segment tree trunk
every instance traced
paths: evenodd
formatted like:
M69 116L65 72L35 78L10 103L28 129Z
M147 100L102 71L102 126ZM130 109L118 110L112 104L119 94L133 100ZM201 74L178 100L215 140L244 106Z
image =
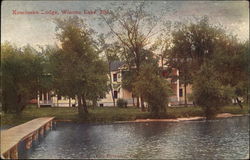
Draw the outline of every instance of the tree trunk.
M115 101L113 90L112 83L112 78L111 71L110 66L111 68L111 62L109 62L109 73L110 87L111 92L114 108L116 106Z
M249 94L248 96L249 92L248 87L247 88L247 92L246 101L248 105L249 99Z
M141 97L141 111L145 112L143 111L145 111L144 100L142 96Z
M136 97L137 101L137 104L136 105L138 109L140 107L139 96Z
M16 113L21 113L24 109L27 104L26 105L25 100L22 99L25 99L21 96L23 95L18 95L18 102L17 100L18 106L16 108Z
M86 100L84 95L82 95L81 99L82 97L82 103L83 109L85 113L88 113L87 105Z
M163 55L161 55L161 63L162 71L164 67L163 60Z
M93 109L97 106L97 100L95 98L93 101L92 99Z
M132 93L132 95L133 107L135 107L134 97Z
M236 97L237 104L239 105L242 110L243 108L243 107L240 100L239 101L238 97Z
M78 104L78 113L80 116L83 115L84 112L82 104L81 96L77 96Z
M185 107L187 107L187 85L185 81L184 86L184 97L185 103Z

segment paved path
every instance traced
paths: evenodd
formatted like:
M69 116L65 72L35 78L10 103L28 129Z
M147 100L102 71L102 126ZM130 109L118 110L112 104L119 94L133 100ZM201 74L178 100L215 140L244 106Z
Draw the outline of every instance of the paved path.
M50 122L55 118L53 117L44 117L40 118L34 119L23 124L1 131L1 151L1 155L8 151L16 145L22 140L23 140L28 136L34 132L38 131L39 129L45 125Z

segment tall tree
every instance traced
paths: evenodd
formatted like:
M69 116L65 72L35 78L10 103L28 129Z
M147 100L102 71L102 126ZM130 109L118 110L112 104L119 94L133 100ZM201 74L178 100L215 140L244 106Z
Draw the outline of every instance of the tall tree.
M239 102L238 98L247 94L247 76L248 72L246 68L247 64L247 50L249 50L245 44L240 43L236 37L226 33L226 30L221 27L210 25L207 17L204 17L195 23L183 24L173 33L173 42L174 46L170 55L170 64L177 67L180 71L180 77L182 73L185 81L186 80L185 75L192 81L186 83L193 83L193 92L194 98L198 105L204 106L208 109L208 105L214 103L214 106L223 106L224 101L231 101L228 97L235 98ZM208 101L203 98L207 97ZM228 92L221 92L226 91Z
M249 45L248 41L244 42L240 42L235 36L228 36L226 37L225 37L223 42L218 45L216 49L216 53L211 61L212 64L215 68L218 80L225 86L229 86L234 89L234 93L232 96L236 101L241 108L243 107L239 98L240 97L244 97L247 102L247 98L249 86L249 79L248 81L249 75L248 65L249 57Z
M210 25L208 17L203 17L197 21L186 24L180 24L177 28L172 34L173 38L173 46L168 58L169 59L168 63L171 68L176 68L179 70L179 74L177 77L180 81L180 83L184 85L185 99L185 105L187 105L186 88L188 84L192 84L192 80L201 67L206 61L209 61L213 58L211 57L217 53L215 51L217 47L222 42L226 35L224 30L219 27Z
M192 78L191 73L193 69L191 63L190 58L191 60L189 53L190 53L190 49L191 43L190 45L189 41L186 41L185 33L182 33L184 32L180 30L176 32L173 32L173 43L174 45L170 52L169 51L167 63L170 69L174 68L178 69L179 73L178 75L172 75L171 79L176 80L178 79L180 83L184 85L184 96L185 106L187 106L187 85L192 83Z
M105 63L100 59L96 48L95 43L91 36L92 31L87 28L82 19L76 16L65 19L56 19L55 23L57 24L56 31L57 29L57 37L61 43L61 49L51 56L51 63L55 66L52 74L56 84L59 92L63 95L70 96L68 97L76 96L78 101L78 111L81 116L84 113L88 113L87 104L87 100L97 100L101 96L105 94L107 90L107 67Z
M120 52L120 48L118 44L116 43L108 44L105 39L105 37L102 33L99 37L100 50L102 52L104 52L104 56L108 64L109 80L109 89L110 89L113 102L114 107L116 106L114 94L114 89L112 79L111 63L115 61L119 60L119 58L118 53Z
M146 7L145 3L141 2L132 7L125 4L123 6L119 6L112 11L109 15L101 16L106 25L109 27L111 35L115 37L120 44L123 49L122 55L129 67L129 69L133 68L138 77L141 70L141 66L145 58L143 55L143 51L147 48L150 43L151 38L163 31L164 31L165 27L164 25L158 25L164 20L159 20L161 16L158 17L153 15L146 12ZM143 111L144 109L143 97L139 97L141 98L141 107Z
M36 98L39 85L39 77L41 77L43 70L42 65L42 57L40 57L35 49L28 45L23 48L18 48L13 45L9 43L1 44L2 62L1 68L2 72L2 103L4 112L13 113L20 113L25 107L30 99Z

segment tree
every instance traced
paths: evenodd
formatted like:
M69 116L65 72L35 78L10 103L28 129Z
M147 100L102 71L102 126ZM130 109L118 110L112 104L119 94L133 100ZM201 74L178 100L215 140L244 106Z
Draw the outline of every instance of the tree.
M78 104L78 111L80 116L84 113L88 113L87 104L87 100L97 101L97 99L104 95L107 91L107 66L99 57L95 43L91 36L92 31L87 28L82 19L76 16L65 19L56 19L55 22L57 25L56 29L57 31L57 37L61 43L61 48L56 53L51 56L51 62L53 65L52 75L58 92L62 95L73 97L77 96Z
M130 70L132 68L138 77L141 71L141 66L146 59L143 52L147 49L148 45L150 45L150 41L152 37L164 31L166 25L158 25L162 22L165 24L162 18L160 21L160 15L159 17L148 14L145 10L146 6L145 3L140 3L132 7L129 7L125 5L117 7L115 10L108 15L102 16L102 19L109 28L111 33L116 39L120 44L123 49L122 55ZM139 97L141 98L141 110L145 110L143 101L143 97ZM165 10L169 10L166 7Z
M110 89L113 102L114 107L116 106L113 89L112 77L111 72L111 63L115 61L119 60L119 59L118 55L117 55L120 49L120 48L116 43L110 44L106 43L105 38L103 34L102 33L99 37L99 42L101 47L100 50L101 52L104 51L104 56L108 64L109 80L109 89Z
M191 74L193 69L192 66L192 64L190 60L191 58L190 56L191 46L190 42L186 40L185 33L183 30L179 30L177 31L172 33L173 39L173 48L170 49L172 50L168 52L168 58L167 62L169 69L175 68L178 69L179 73L178 75L174 75L171 77L174 81L175 80L179 79L180 84L183 84L184 86L184 92L185 106L187 106L187 93L186 91L187 85L192 83L192 78Z
M166 33L161 33L157 38L157 39L153 45L151 46L150 50L151 50L158 53L159 54L157 54L160 60L162 70L164 69L164 65L165 65L167 60L169 59L169 55L171 51L172 43L172 38L170 30L171 30L171 26L170 25L172 23L169 23L169 26L167 31L164 32Z
M247 102L247 97L249 85L248 86L249 80L248 82L249 75L248 66L249 60L248 55L249 57L249 44L247 41L242 43L237 38L233 36L229 36L224 38L224 43L220 43L220 44L216 49L216 53L211 61L212 65L214 66L218 80L225 86L230 86L234 91L234 95L233 93L232 98L236 99L237 103L242 109L243 107L239 98L240 97L244 97Z
M153 115L159 116L159 114L164 113L166 112L166 108L168 103L168 98L171 94L171 90L168 83L164 78L159 75L159 69L157 65L154 66L150 64L144 64L136 82L135 83L135 92L138 94L143 96L148 104L149 110Z
M220 83L216 77L216 75L213 66L210 65L206 63L206 64L202 65L201 68L194 79L193 86L193 97L195 104L204 108L205 114L208 120L214 118L219 108L229 103L232 91L230 88L224 86Z
M35 49L28 45L23 48L18 48L13 45L9 43L1 44L2 62L2 67L1 65L2 73L2 99L3 111L9 113L20 113L25 107L30 99L37 97L37 91L39 87L39 77L41 77L43 70L41 63L43 62L42 57L40 57Z
M193 79L199 71L202 65L207 62L211 61L217 53L216 49L222 44L227 36L225 32L221 27L213 26L209 24L209 20L206 16L194 23L182 24L177 27L177 30L172 33L173 41L173 46L168 58L169 59L168 64L171 68L175 68L179 70L179 76L177 77L180 81L181 84L184 84L185 99L185 103L187 106L186 87L188 84L192 84Z
M226 31L221 27L210 25L207 17L202 17L197 23L183 24L181 26L177 31L173 32L173 42L174 46L170 55L170 65L172 62L173 66L180 66L179 71L184 70L180 74L184 74L184 81L186 74L190 83L194 83L193 91L197 101L197 96L204 88L204 98L211 95L214 89L214 95L213 100L210 99L214 106L220 106L225 99L229 100L233 98L237 100L238 104L242 108L241 102L238 97L247 97L248 93L248 77L249 73L247 69L249 49L248 44L240 43L237 37L230 34L226 34ZM199 81L206 81L206 83L198 84L202 86L197 86ZM209 72L211 78L204 79ZM206 95L206 88L212 91ZM218 92L222 90L221 87L229 92ZM204 71L204 77L201 76ZM207 100L208 105L211 103ZM194 80L195 78L195 82L191 82ZM205 103L200 105L205 105ZM217 100L217 104L215 104Z
M135 93L133 91L133 84L136 80L136 76L135 72L131 71L132 70L128 70L126 71L122 71L122 88L123 88L129 91L130 92L132 92L133 104L134 107L135 105L134 98L135 97ZM139 107L139 101L137 98L137 104L136 106Z

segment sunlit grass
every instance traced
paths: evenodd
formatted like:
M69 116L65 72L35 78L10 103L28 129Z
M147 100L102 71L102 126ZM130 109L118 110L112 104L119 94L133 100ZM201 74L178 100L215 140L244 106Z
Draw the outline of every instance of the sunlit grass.
M36 118L41 117L54 117L58 120L71 120L77 122L92 122L101 123L119 121L129 121L138 119L151 118L174 118L187 117L200 116L204 116L204 112L203 112L202 108L194 106L188 107L170 107L167 109L167 113L159 116L154 116L147 112L141 112L140 109L133 107L126 108L108 107L101 107L89 108L89 113L79 117L78 112L76 107L54 107L38 108L34 105L28 105L22 113L18 115L12 114L3 114L2 112L1 119L1 125L17 125ZM219 113L245 114L249 113L249 106L244 105L243 109L236 105L227 106L220 109Z

